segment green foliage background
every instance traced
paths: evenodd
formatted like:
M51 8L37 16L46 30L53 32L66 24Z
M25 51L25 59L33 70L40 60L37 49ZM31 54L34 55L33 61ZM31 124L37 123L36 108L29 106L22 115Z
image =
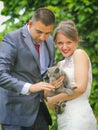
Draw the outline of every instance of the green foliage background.
M70 19L74 20L79 31L79 34L82 38L84 43L80 44L81 49L82 47L87 52L90 58L92 63L93 73L93 81L91 94L90 98L90 102L94 112L97 117L98 115L98 72L98 39L98 1L96 0L44 0L46 1L40 0L0 0L4 2L4 8L2 11L2 15L9 16L11 17L5 22L3 24L7 25L6 26L5 30L1 33L0 34L0 42L5 34L6 33L16 29L22 26L27 23L36 9L40 7L46 7L52 10L55 14L56 18L56 22L55 26L62 20ZM60 60L64 58L60 55L59 51L56 50L56 58L58 62ZM55 118L55 117L56 116L52 117Z

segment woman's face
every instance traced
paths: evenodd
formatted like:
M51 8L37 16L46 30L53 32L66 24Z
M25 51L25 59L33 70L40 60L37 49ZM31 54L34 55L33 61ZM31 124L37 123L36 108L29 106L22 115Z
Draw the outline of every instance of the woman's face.
M68 57L72 55L77 47L78 42L77 44L77 42L72 40L65 36L63 35L65 34L59 33L58 33L56 37L56 43L57 47L61 53L64 57Z

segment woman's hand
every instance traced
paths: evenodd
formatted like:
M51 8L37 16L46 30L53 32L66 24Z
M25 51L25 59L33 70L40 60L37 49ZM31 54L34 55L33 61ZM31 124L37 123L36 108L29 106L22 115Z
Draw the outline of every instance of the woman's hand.
M55 111L54 104L52 100L52 97L47 97L47 104L48 108L54 111Z
M56 89L60 87L63 83L64 77L65 76L61 75L60 78L54 81L53 81L49 83L55 87L55 89Z

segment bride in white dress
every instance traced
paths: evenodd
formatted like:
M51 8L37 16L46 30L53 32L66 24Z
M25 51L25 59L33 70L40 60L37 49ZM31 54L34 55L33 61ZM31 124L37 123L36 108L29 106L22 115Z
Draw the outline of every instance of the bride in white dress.
M91 89L92 79L92 73L90 60L88 56L85 51L81 50L82 49L77 49L78 43L80 39L79 39L77 30L73 21L67 20L69 21L61 22L55 31L54 38L54 39L56 43L57 47L62 55L66 58L65 59L59 62L58 65L59 68L66 72L72 85L75 84L77 87L78 88L74 90L74 94L71 96L67 94L63 93L56 95L58 96L49 97L48 100L48 105L51 109L54 105L54 104L60 101L66 101L66 104L64 112L62 114L58 114L57 116L58 130L97 130L97 122L93 113L93 111L90 105L89 100L90 93Z

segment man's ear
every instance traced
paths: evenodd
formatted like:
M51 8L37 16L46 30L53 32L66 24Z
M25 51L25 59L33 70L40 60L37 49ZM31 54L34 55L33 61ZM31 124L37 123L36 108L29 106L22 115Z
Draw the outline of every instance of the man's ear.
M28 24L29 28L31 28L33 24L32 20L29 20Z

